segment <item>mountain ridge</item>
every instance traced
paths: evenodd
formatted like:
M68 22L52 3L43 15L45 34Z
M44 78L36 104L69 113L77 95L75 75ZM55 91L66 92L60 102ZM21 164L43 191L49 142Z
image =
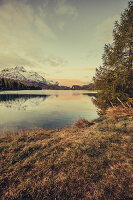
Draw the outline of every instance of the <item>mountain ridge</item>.
M27 71L23 66L17 66L13 68L6 68L0 71L0 78L4 78L16 80L25 81L30 83L33 82L37 83L46 84L47 82L45 78L40 75L36 72L31 71Z
M17 66L15 67L2 69L0 72L0 79L7 79L12 80L19 81L23 84L30 84L32 86L39 87L43 89L60 90L94 90L94 84L92 83L88 83L90 84L79 86L81 85L74 85L71 87L60 85L59 82L55 82L51 80L51 81L46 80L43 76L40 75L36 72L31 71L27 71L23 66Z

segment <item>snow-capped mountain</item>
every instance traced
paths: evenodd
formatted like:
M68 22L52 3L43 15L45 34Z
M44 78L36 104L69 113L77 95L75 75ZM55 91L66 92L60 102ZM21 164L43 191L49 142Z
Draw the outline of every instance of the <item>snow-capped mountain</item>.
M29 71L25 71L27 70L23 67L16 67L14 68L7 68L0 71L0 78L4 78L17 80L29 82L33 82L46 84L46 82L45 78L44 78L36 72Z
M47 84L50 85L55 85L60 86L59 82L57 80L56 82L51 80L47 81Z

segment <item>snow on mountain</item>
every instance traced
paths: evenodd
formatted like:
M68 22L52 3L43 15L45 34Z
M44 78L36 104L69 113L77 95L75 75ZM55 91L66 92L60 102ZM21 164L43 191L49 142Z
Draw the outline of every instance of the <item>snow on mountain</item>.
M0 78L5 78L17 80L31 82L43 83L46 84L46 80L40 75L37 72L27 71L26 70L24 67L18 67L18 66L14 68L6 68L0 71Z
M60 86L59 82L55 81L57 82L51 81L53 80L49 80L48 82L47 80L47 84L51 85L55 85Z

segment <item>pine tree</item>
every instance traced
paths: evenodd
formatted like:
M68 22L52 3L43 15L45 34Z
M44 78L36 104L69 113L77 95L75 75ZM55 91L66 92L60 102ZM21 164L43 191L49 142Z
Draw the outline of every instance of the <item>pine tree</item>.
M102 111L106 110L106 108L112 105L118 105L119 103L118 98L122 100L123 101L130 101L130 100L133 96L133 1L129 1L128 7L121 15L120 22L115 22L115 26L113 32L113 43L111 44L105 45L104 49L104 53L102 58L103 60L103 65L98 69L96 69L96 73L94 78L95 88L95 89L99 90L97 99L94 100L94 102Z

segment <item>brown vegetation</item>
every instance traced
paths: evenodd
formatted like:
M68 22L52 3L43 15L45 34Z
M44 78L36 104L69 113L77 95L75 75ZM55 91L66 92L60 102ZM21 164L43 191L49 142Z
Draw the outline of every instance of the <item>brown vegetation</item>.
M132 116L133 114L133 108L131 107L127 107L125 108L121 106L115 106L111 108L108 108L106 112L107 116L111 117L112 118L119 118L121 116Z
M133 99L130 99L130 103L123 103L117 96L117 98L121 105L117 106L113 106L113 103L111 108L110 106L106 111L106 115L110 117L111 118L119 118L121 116L133 116Z
M22 132L17 135L4 136L0 138L0 200L11 199L15 200L28 199L40 199L57 199L61 200L70 199L107 199L111 200L116 199L132 199L132 173L131 160L133 120L132 116L127 116L125 117L120 117L115 120L104 117L99 118L90 123L85 120L81 120L72 127L59 130L37 130L29 132L28 131Z

